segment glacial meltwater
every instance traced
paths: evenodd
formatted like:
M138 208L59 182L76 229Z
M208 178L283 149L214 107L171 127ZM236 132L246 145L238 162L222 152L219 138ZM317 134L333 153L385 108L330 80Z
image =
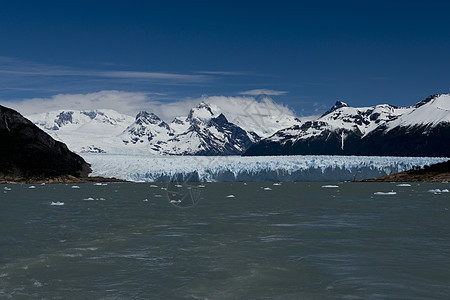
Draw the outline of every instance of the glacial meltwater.
M188 184L146 183L0 185L0 299L24 299L448 299L450 292L450 184L446 183L282 183L233 183L192 183Z

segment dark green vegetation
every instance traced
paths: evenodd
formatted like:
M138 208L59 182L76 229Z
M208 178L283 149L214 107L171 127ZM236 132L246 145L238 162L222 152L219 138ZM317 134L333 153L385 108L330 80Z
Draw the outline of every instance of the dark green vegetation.
M39 180L69 175L77 177L86 176L90 171L89 165L79 156L69 150L66 145L55 140L36 126L30 121L14 110L0 106L0 180L16 181Z

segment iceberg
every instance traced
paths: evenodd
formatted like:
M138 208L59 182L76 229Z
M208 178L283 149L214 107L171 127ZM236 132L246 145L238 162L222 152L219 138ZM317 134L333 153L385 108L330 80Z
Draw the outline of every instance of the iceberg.
M243 182L326 182L349 181L384 176L408 170L414 167L420 167L449 160L449 158L439 157L398 157L364 156L299 155L291 156L192 156L132 155L96 153L82 153L81 156L91 165L92 171L91 176L113 177L134 182L230 182L234 181Z

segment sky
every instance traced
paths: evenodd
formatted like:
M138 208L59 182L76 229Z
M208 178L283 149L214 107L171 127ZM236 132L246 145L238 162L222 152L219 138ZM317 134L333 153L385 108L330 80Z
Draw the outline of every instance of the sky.
M450 92L450 25L448 17L450 1L370 1L173 1L83 1L19 1L4 0L0 10L0 104L15 108L24 114L64 108L79 109L112 108L130 115L138 111L187 106L199 100L214 96L239 97L258 97L268 95L281 105L290 109L300 116L322 114L339 99L353 106L369 106L386 103L398 106L410 106L432 94Z

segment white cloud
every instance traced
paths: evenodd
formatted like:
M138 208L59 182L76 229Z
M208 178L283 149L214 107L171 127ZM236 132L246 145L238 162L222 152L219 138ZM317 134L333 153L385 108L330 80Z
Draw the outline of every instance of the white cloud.
M85 94L58 94L48 98L33 98L16 101L3 101L3 105L10 107L20 112L21 114L26 115L63 109L83 110L94 109L112 109L125 114L135 115L137 110L145 108L145 103L150 100L150 96L148 93L128 92L112 90L103 91Z
M286 91L280 91L268 89L254 89L252 90L245 91L238 93L242 95L257 96L277 96L289 93Z

